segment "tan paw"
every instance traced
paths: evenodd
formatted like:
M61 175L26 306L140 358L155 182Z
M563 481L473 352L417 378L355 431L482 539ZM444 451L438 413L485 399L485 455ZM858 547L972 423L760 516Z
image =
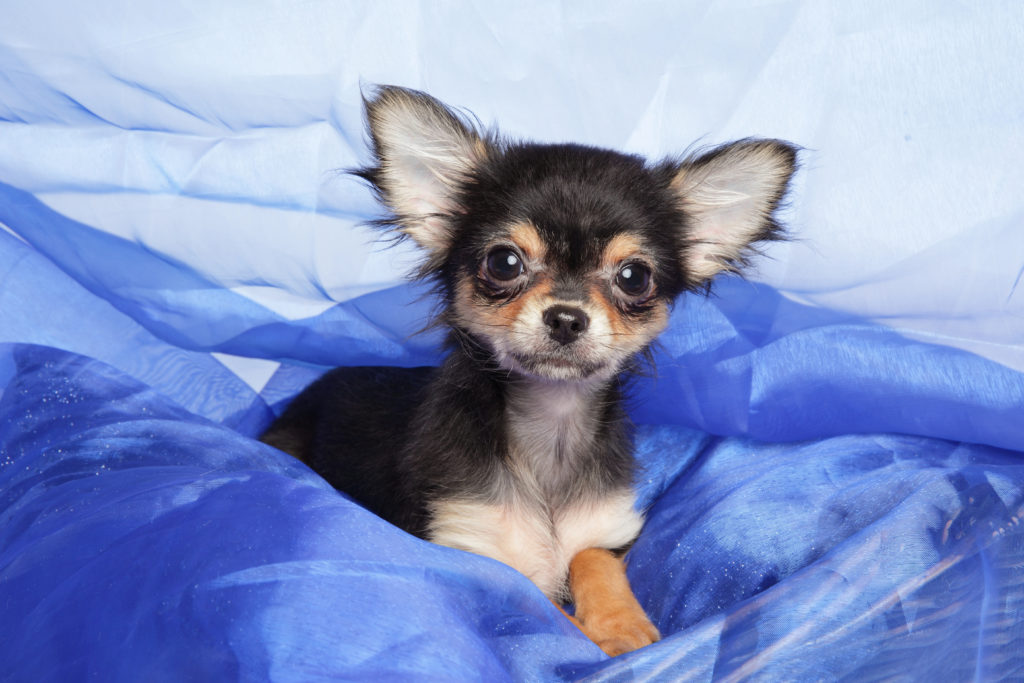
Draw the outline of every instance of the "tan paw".
M610 656L615 656L632 651L658 641L661 637L657 629L638 606L626 605L612 609L604 609L598 614L594 614L580 620L581 630Z

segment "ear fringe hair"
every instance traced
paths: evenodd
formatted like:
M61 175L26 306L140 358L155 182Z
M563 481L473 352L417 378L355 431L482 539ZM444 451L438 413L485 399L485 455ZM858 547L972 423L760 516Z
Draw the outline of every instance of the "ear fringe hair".
M485 130L476 116L465 110L456 110L424 92L392 86L375 86L362 93L366 134L373 159L368 165L347 169L346 172L368 182L379 207L385 208L385 215L369 220L365 224L378 230L393 244L412 237L427 253L427 257L416 278L425 278L443 262L446 237L444 227L458 211L462 186L471 180L476 165L503 145L497 133ZM405 206L412 180L402 168L405 159L415 160L436 184L427 195L426 204L434 204L438 211L420 211L418 206Z
M739 147L771 146L774 152L780 154L789 172L768 198L760 217L758 229L747 236L746 242L733 254L716 255L712 260L721 268L713 277L689 280L687 290L708 295L712 292L714 278L721 273L729 273L743 276L750 267L755 257L763 257L765 253L764 247L767 243L790 240L785 227L777 216L789 207L788 196L793 179L800 167L799 155L803 148L781 139L749 137L734 142L715 146L705 146L688 149L680 158L663 162L662 167L674 167L680 171L690 168L699 169ZM693 252L697 245L715 243L711 241L692 236L684 240L684 259ZM729 203L723 199L720 204L711 204L725 206ZM684 214L689 214L684 205Z

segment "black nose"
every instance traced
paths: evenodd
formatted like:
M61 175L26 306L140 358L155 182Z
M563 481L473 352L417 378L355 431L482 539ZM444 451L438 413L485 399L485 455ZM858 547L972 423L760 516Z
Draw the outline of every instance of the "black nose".
M556 305L547 309L543 315L543 322L549 327L549 336L560 344L565 345L571 343L581 336L588 326L589 322L588 316L580 309L564 305Z

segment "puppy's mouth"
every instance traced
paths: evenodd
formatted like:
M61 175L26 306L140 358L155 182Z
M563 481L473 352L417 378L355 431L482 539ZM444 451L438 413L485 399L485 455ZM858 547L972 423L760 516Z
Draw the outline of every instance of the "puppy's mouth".
M605 364L570 358L560 353L535 353L531 354L517 353L511 353L511 357L520 368L529 374L551 379L585 379L596 374L605 368Z

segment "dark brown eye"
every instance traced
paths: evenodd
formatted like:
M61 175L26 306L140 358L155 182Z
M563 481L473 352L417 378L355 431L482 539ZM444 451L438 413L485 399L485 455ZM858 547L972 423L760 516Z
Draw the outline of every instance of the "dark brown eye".
M518 254L510 248L500 247L489 253L485 261L487 274L490 278L498 282L508 282L517 278L522 274L524 267L522 260Z
M645 294L649 289L651 272L648 267L640 263L630 263L625 265L619 270L615 281L617 286L626 294L630 296L639 296Z

